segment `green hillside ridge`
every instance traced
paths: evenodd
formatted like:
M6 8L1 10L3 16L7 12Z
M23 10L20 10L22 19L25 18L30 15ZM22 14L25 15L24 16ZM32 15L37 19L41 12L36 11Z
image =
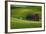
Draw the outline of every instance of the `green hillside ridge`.
M30 15L33 14L39 14L40 17L41 15L41 6L18 6L18 7L11 5L11 29L22 28L38 28L42 26L41 21L42 20L38 21L26 20L26 17L29 13Z

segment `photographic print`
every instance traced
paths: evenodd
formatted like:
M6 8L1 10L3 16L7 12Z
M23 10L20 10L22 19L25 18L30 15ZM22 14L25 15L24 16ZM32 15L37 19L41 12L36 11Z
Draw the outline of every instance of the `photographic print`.
M8 2L8 7L7 5L8 9L8 26L7 24L8 28L8 32L22 32L31 31L35 31L44 30L44 3L33 3L29 2L31 3L27 2Z

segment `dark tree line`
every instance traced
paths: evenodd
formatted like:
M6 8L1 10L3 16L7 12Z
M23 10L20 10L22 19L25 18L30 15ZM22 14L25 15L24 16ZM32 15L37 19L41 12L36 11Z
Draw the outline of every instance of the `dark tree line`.
M26 16L26 20L28 20L39 21L40 19L40 18L39 14L31 14Z

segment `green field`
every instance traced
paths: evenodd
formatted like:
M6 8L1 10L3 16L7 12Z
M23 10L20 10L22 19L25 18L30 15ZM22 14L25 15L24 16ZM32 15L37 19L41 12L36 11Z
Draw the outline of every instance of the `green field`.
M42 26L41 19L38 21L27 20L25 19L28 14L37 14L35 13L39 14L40 17L41 15L41 6L23 6L19 7L21 6L17 7L13 5L11 5L11 22L10 26L11 24L11 29L22 28L38 28Z

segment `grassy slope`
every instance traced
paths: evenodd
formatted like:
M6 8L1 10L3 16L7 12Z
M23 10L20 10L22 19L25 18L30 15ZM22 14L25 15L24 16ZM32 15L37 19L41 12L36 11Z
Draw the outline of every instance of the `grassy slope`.
M18 28L36 28L41 27L41 21L31 21L23 20L15 18L12 18L11 25L12 30L13 29Z
M22 8L14 8L10 11L12 11L12 15L11 19L12 17L11 22L11 29L20 28L36 28L41 27L41 21L33 21L29 20L31 21L25 20L20 19L21 18L19 17L24 17L25 18L28 12L29 13L36 13L40 14L41 9L40 11L39 7L34 7L26 8L28 7L24 8L20 7ZM16 18L20 18L18 19Z

